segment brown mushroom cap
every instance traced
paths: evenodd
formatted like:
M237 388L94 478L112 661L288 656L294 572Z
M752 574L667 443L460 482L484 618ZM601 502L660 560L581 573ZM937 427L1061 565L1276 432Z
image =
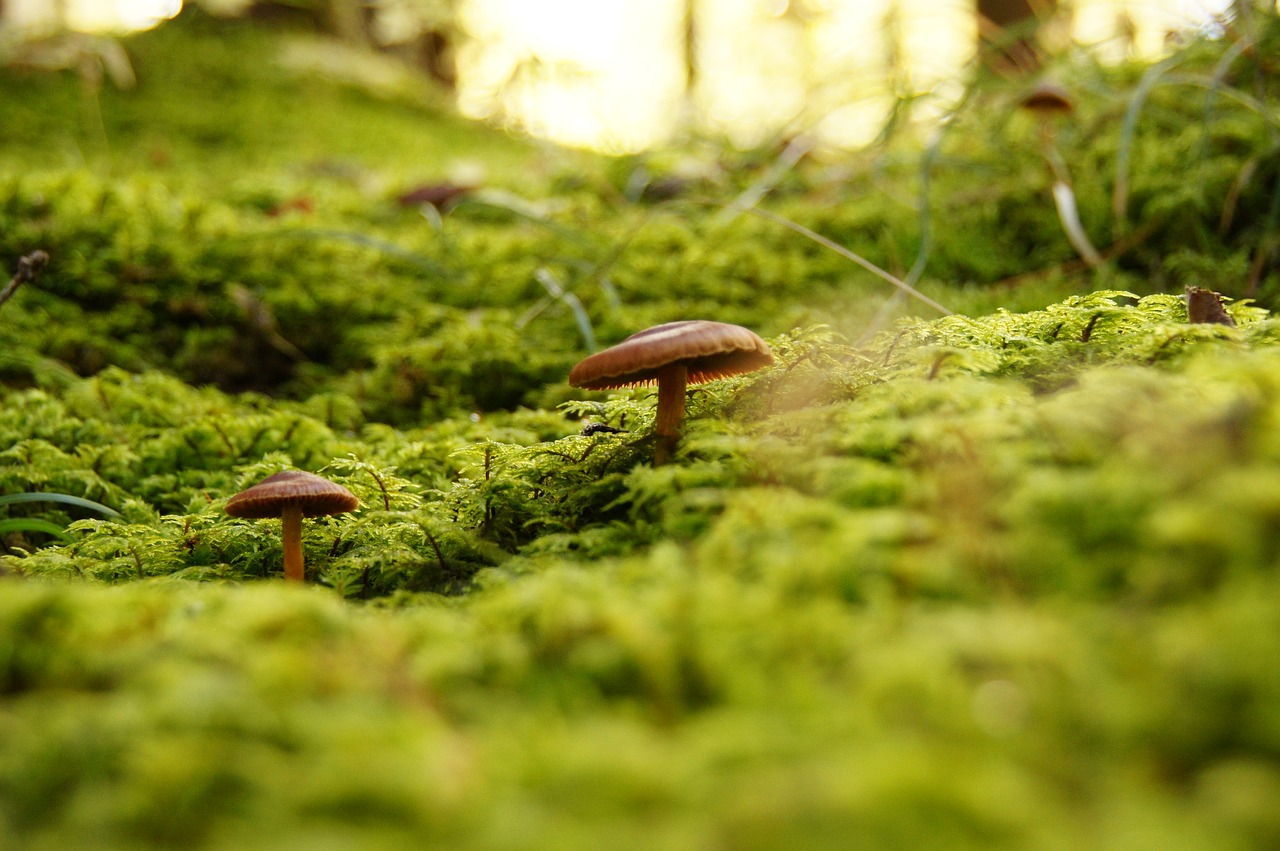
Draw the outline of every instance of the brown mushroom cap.
M748 329L732 324L702 320L688 320L662 324L634 334L615 346L592 355L577 364L570 372L569 382L572 386L590 389L608 389L646 383L657 379L659 370L674 363L684 363L690 384L752 371L774 362L768 346L758 335Z
M286 470L270 476L228 500L224 509L229 516L254 519L280 517L286 507L296 505L300 507L304 516L311 517L343 513L355 510L360 502L347 488L310 473L294 470Z
M1034 111L1044 113L1068 113L1074 111L1074 102L1066 89L1057 83L1046 81L1041 81L1021 101L1021 106Z

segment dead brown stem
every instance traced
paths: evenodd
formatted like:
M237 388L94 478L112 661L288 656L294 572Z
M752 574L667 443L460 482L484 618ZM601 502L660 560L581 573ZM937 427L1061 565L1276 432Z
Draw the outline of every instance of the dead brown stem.
M20 258L17 265L17 271L9 283L0 294L0 307L16 292L19 286L24 283L34 283L49 260L49 256L44 250L37 250Z

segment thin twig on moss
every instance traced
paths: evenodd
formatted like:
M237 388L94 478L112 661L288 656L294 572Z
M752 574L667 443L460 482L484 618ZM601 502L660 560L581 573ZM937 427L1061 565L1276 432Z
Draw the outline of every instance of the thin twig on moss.
M430 532L425 525L419 524L420 527L434 553L443 575L448 571L447 563L443 555L440 547L434 536Z
M16 292L19 286L24 283L34 283L49 260L49 256L44 250L36 250L22 257L18 261L16 273L4 290L0 292L0 307Z
M1044 278L1054 274L1069 275L1089 269L1089 264L1082 259L1075 259L1044 268L1022 273L993 282L989 286L993 288L1012 288L1027 282ZM1100 252L1103 261L1109 261L1117 258L1139 245L1158 231L1165 221L1161 218L1150 222L1122 237Z

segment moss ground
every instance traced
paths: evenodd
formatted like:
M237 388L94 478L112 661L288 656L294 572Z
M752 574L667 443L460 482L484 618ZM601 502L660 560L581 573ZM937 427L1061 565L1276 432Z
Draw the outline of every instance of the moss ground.
M0 307L0 496L42 491L96 500L118 516L59 501L0 503L0 835L19 848L622 848L1253 849L1280 843L1280 326L1275 319L1277 190L1274 14L1234 40L1188 43L1159 68L1099 68L1085 55L1059 60L1080 104L1056 139L1094 243L1119 246L1100 270L1080 268L1055 214L1036 128L1001 84L981 83L931 150L900 136L862 154L805 162L770 191L763 206L906 276L957 314L943 318L773 219L722 212L773 161L771 153L685 149L618 161L550 149L456 119L416 82L306 71L307 37L190 16L125 43L140 82L134 91L86 88L73 72L0 72L0 257L47 249L49 270ZM567 369L590 349L657 322L694 316L746 323L771 340L775 367L691 390L687 434L674 464L652 467L653 390L584 395L566 386ZM278 523L228 519L221 507L236 490L286 466L325 473L361 497L360 512L306 525L307 588L283 586ZM398 193L483 166L485 187L437 220L396 203ZM1194 284L1226 294L1235 326L1189 324L1180 290ZM638 168L660 177L693 158L699 174L676 199L631 198ZM582 434L589 421L621 430Z

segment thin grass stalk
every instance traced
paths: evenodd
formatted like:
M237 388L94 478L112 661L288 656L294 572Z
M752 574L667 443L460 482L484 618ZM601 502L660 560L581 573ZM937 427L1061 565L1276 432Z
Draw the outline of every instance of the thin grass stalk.
M1130 97L1124 116L1116 155L1114 189L1112 201L1113 227L1117 233L1122 229L1127 217L1127 203L1129 191L1130 162L1138 118L1149 94L1168 71L1183 60L1183 56L1172 56L1147 69Z
M749 208L748 212L779 224L827 248L848 259L907 294L945 315L954 315L952 311L892 274L847 248L798 223L769 211L758 208Z

